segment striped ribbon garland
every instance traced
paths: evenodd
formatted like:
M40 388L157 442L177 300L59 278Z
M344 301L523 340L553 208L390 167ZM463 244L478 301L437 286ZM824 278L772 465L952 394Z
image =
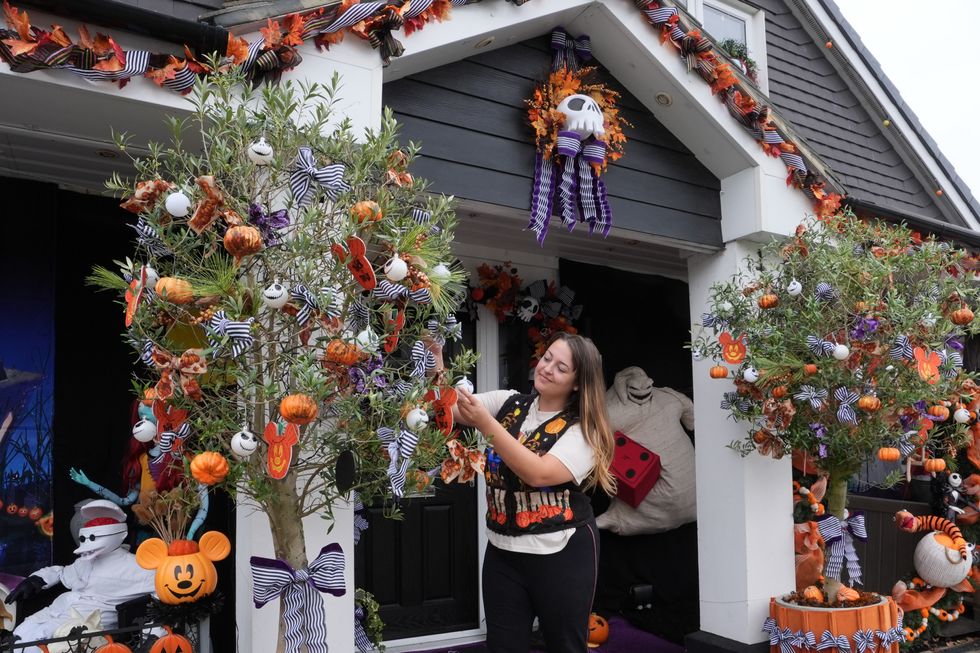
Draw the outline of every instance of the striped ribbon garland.
M397 435L393 429L386 427L382 427L377 430L378 439L386 445L390 460L387 472L393 494L400 499L403 495L407 472L410 460L418 444L419 439L417 435L409 430L402 427Z
M215 356L219 355L222 350L222 338L227 337L231 343L231 355L234 359L252 347L253 341L251 333L251 326L255 318L251 317L244 321L235 321L228 319L224 310L219 310L212 316L207 325L209 345L214 351Z
M253 600L256 608L260 608L270 601L278 597L282 599L284 608L283 612L285 649L286 653L299 653L305 648L306 653L328 653L324 600L321 593L325 592L335 596L343 596L346 592L344 577L345 564L343 550L339 544L333 543L323 547L316 559L306 569L296 570L284 560L253 556L250 560L253 582Z

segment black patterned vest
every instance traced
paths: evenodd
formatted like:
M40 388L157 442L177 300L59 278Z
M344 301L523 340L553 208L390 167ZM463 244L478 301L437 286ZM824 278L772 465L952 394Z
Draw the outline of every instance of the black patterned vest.
M590 500L573 480L556 487L533 488L527 485L505 464L492 447L488 447L485 474L487 489L487 527L494 532L507 535L541 534L574 528L591 520L593 516ZM578 418L568 411L562 412L536 427L533 432L521 433L527 413L536 395L515 394L508 398L498 413L497 419L511 435L518 439L527 448L539 456L546 454Z

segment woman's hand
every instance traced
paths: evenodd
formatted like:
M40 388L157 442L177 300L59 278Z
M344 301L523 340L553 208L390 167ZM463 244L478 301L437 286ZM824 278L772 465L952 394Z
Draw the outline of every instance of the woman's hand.
M458 411L462 422L470 425L476 428L485 434L488 433L496 421L483 404L475 396L464 389L457 387L457 402L455 407Z

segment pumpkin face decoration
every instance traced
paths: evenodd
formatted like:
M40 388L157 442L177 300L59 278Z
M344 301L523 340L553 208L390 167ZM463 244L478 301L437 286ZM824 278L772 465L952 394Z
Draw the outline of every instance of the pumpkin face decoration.
M589 617L588 638L588 644L589 648L594 648L606 642L609 636L609 625L606 619L597 614L593 613Z
M114 642L112 637L107 635L106 638L109 641L104 645L95 650L95 653L132 653L132 649L124 644L116 642Z
M29 510L28 517L33 521L37 521L43 515L43 511L38 507L35 507Z
M175 634L168 626L164 626L168 634L160 638L155 642L150 650L150 653L193 653L192 643L183 635Z
M221 560L229 555L231 548L230 540L221 532L209 531L201 537L200 543L186 540L174 540L169 546L160 538L150 538L140 545L136 553L136 562L145 569L155 570L155 586L157 594L163 603L174 605L193 602L212 593L217 586L218 576L213 562Z
M728 332L723 332L718 336L718 340L722 347L722 357L727 363L734 364L740 364L745 358L747 352L747 348L744 339L744 333L737 338L733 338Z
M196 480L206 485L213 485L219 483L225 479L229 471L229 466L227 461L220 453L212 451L206 451L195 456L190 463L190 469L193 476Z
M263 244L260 232L254 227L245 225L230 227L226 232L223 240L225 248L234 258L236 265L240 262L243 257L253 254L261 250Z
M281 432L276 422L270 422L266 427L263 437L268 445L267 460L267 471L270 477L277 480L281 480L287 475L291 462L294 445L298 444L299 438L298 426L294 423L289 423Z
M305 394L298 393L286 396L282 400L279 407L280 413L284 420L292 424L303 425L310 423L318 416L318 408L316 403L312 398Z

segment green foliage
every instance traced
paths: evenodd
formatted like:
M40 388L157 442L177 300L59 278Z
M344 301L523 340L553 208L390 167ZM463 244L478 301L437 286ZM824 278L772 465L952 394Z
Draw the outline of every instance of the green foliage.
M691 345L694 352L725 364L719 336L724 332L736 338L743 333L748 352L744 362L734 364L735 387L725 396L732 418L747 423L747 437L731 446L745 456L755 449L777 458L798 450L831 476L831 499L835 502L834 482L844 483L878 448L918 442L920 432L930 439L917 454L940 458L955 450L966 438L966 427L949 419L945 428L929 430L924 420L928 408L948 400L951 412L969 397L969 376L956 361L964 336L976 332L976 322L960 325L951 321L954 310L976 305L977 293L972 271L974 262L963 251L932 239L924 239L903 226L861 220L847 212L821 222L806 222L789 242L770 242L731 279L712 286L705 324ZM844 360L811 347L808 337L849 348ZM848 424L845 405L855 398L878 398L864 409L851 402L856 422ZM896 358L891 351L901 337L907 338L913 359ZM932 353L946 357L934 374L918 362ZM816 407L801 395L807 386L822 396ZM776 295L777 305L762 309L762 295ZM758 371L759 380L750 383L743 378L748 367ZM803 291L794 297L787 289L795 279ZM834 396L838 389L854 395L843 402ZM816 372L807 373L806 364L816 364ZM821 297L819 284L828 284ZM844 507L830 505L835 514Z
M357 588L355 595L355 606L361 608L364 612L363 624L365 632L370 640L381 653L384 653L385 648L382 643L383 641L383 630L384 624L379 614L379 610L380 606L371 593L361 588Z
M454 266L449 281L425 279L436 264L452 264L451 244L455 220L449 198L430 196L423 180L413 180L404 172L417 148L398 149L396 122L387 110L379 128L356 138L349 120L334 121L332 111L339 99L339 79L328 85L286 82L258 90L243 84L239 74L215 75L196 84L191 117L171 120L172 142L150 145L148 157L134 159L139 179L168 181L192 199L188 217L172 217L164 208L165 193L140 213L167 251L141 245L134 264L127 259L119 274L96 268L89 281L122 294L131 276L138 279L141 263L153 267L161 277L178 277L192 284L195 300L185 304L170 303L158 293L145 293L127 336L138 353L147 341L176 355L194 347L203 348L208 370L199 377L203 397L198 402L177 391L169 403L188 410L193 434L184 449L229 452L231 436L245 426L260 436L268 423L279 420L278 402L289 393L306 393L320 407L317 419L302 428L290 475L280 482L267 476L265 446L245 461L228 456L233 467L224 484L230 492L240 491L266 509L278 504L276 484L296 483L300 515L320 514L327 517L340 493L335 484L335 465L342 452L353 451L357 465L356 489L366 504L385 497L389 514L397 512L387 476L388 452L376 435L381 426L398 430L405 409L426 404L426 392L456 382L476 361L471 351L448 363L445 375L412 377L411 346L429 339L428 321L443 324L462 299L466 274ZM415 284L428 284L433 301L392 303L363 292L346 266L330 250L356 234L367 244L367 257L380 281L385 262L396 253L409 258ZM351 188L331 203L318 184L311 205L299 209L288 184L300 146L311 147L318 168L341 162L345 168L343 178ZM251 225L249 209L257 203L268 212L286 208L290 221L275 243L264 234L264 248L236 263L223 244L223 232L238 219ZM392 311L403 306L406 319L396 349L389 354L379 347L362 347L355 365L326 364L325 347L333 339L357 345L355 308L367 310L369 329L382 341L392 334ZM234 358L227 347L209 348L206 325L215 311L224 311L230 320L252 321L253 346ZM323 310L304 327L297 321L295 299L282 311L264 305L262 290L277 280L294 288L304 284ZM443 434L432 424L419 432L420 439L408 471L438 468L446 454ZM206 196L196 179L209 174L223 198L220 216L198 236L187 223ZM260 167L247 158L247 148L261 136L275 149L272 164ZM378 222L358 222L350 208L360 200L376 201L384 215ZM136 386L141 395L159 381L160 371L138 362ZM131 196L134 184L115 177L106 185L120 195ZM417 225L412 209L430 211L431 223ZM127 137L117 134L117 144L126 151ZM392 391L399 380L407 384L403 393ZM363 387L358 388L352 369L362 376Z

